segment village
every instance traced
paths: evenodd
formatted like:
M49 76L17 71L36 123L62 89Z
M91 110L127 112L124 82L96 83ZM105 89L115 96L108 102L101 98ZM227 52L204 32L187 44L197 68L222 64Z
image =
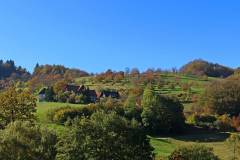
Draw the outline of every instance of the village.
M42 88L39 92L38 95L39 102L45 102L43 101L50 102L65 102L77 104L83 103L81 104L94 103L100 101L100 99L111 97L111 98L118 99L120 98L120 95L118 91L110 90L105 90L99 91L88 89L90 88L84 85L66 84L63 88L63 90L61 91L54 91L52 86Z

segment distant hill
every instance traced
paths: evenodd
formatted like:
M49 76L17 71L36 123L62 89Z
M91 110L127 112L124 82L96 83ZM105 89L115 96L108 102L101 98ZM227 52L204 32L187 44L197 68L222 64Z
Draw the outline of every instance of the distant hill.
M215 63L208 62L200 59L198 59L193 61L192 61L185 65L180 69L180 72L186 74L190 74L200 76L218 77L222 77L224 78L229 76L233 74L234 74L234 69L228 67Z
M33 90L40 87L45 86L50 86L57 82L57 81L62 80L70 81L76 79L74 78L84 77L89 75L90 74L86 72L78 69L71 69L66 67L62 65L41 65L37 64L32 75L32 77L30 81L28 83L31 89Z
M228 77L229 80L240 80L240 68L236 68L238 69L235 69L234 74Z
M8 78L12 80L18 80L16 79L24 80L28 80L30 77L31 76L29 72L25 69L20 66L16 66L14 61L10 60L9 60L5 62L2 60L0 60L0 80L4 80L4 79Z
M38 63L34 69L33 76L37 76L52 75L59 75L63 76L69 74L72 76L74 77L72 78L79 77L88 76L89 74L85 71L78 69L71 69L66 67L62 65L38 65Z

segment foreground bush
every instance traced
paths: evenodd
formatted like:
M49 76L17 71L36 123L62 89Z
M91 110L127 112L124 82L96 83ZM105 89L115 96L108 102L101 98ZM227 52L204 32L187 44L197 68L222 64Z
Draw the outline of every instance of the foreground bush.
M9 124L4 130L0 131L0 159L3 160L55 160L56 153L55 146L57 142L57 138L55 134L49 131L38 126L33 125L29 122L24 122L16 121L16 122Z
M35 121L36 104L36 100L34 96L32 96L29 92L25 91L17 91L16 88L12 87L3 92L0 93L0 128L3 128L10 123L16 121L16 120L20 120L25 121L23 120L33 121L31 122Z
M84 118L79 120L75 120L66 132L64 133L57 146L58 149L57 160L87 160L91 159L98 160L153 160L153 149L150 145L149 140L146 135L144 131L140 128L136 122L130 122L114 113L107 114L102 112L97 112L92 115L90 119Z
M199 145L194 145L192 146L188 146L182 147L174 151L169 158L169 160L219 160L219 158L218 157L214 155L213 150L214 149L203 146Z

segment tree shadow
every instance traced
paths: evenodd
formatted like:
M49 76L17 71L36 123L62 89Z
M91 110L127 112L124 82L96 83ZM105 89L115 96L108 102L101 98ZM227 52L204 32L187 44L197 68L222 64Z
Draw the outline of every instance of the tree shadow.
M192 127L188 132L184 133L186 134L173 136L171 137L174 138L174 139L189 142L210 142L222 142L226 141L229 138L230 134L231 133L225 132L221 132L214 130L203 129L203 128Z
M206 142L204 143L210 142L208 143L213 142L223 142L227 140L229 138L230 134L228 133L214 132L216 133L207 133L191 134L187 134L179 136L177 136L171 137L177 140L179 140L189 142Z

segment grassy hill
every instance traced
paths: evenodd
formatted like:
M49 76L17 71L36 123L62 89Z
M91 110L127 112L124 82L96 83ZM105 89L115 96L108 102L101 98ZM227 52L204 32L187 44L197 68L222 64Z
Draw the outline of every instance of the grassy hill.
M213 147L216 154L222 159L227 160L232 158L232 150L225 141L229 134L221 133L205 133L197 133L177 136L165 137L151 137L151 143L155 150L156 156L164 159L170 155L174 149L179 146L193 144L197 143L205 145L209 147ZM183 90L181 84L191 84L191 97L196 96L200 94L204 91L204 87L211 82L218 79L214 78L202 78L191 76L187 76L176 74L161 74L161 79L165 82L163 86L159 87L157 83L154 84L155 92L162 94L177 96L183 94L188 94L189 91ZM41 124L45 125L49 128L56 130L58 134L61 134L61 131L64 130L64 127L59 125L48 122L46 115L49 111L58 107L62 107L67 105L75 107L82 107L85 105L79 105L60 103L54 103L42 102L38 103L37 112L38 119ZM76 79L77 83L86 85L93 89L103 88L107 88L119 90L126 90L132 87L132 83L127 79L125 79L120 82L109 81L107 82L96 82L93 77L84 77ZM190 109L194 102L189 102L183 102L186 111L190 110ZM171 87L171 84L174 84L174 87Z
M185 111L190 111L191 108L193 104L192 99L193 97L197 97L202 93L204 92L205 88L205 86L212 82L216 80L220 80L220 78L208 77L202 77L196 76L186 75L175 73L163 73L158 75L154 75L155 80L153 84L155 89L155 92L166 95L178 97L183 104L185 108ZM111 89L120 91L125 90L127 90L134 87L134 85L131 80L130 78L126 78L126 77L120 82L114 82L113 80L103 81L97 81L96 82L95 77L82 77L75 80L77 84L83 84L90 87L91 89L95 89L98 90L99 88L104 89ZM146 84L142 83L143 84L139 84L144 88ZM190 90L186 89L186 87L190 87ZM164 83L160 85L160 83Z

